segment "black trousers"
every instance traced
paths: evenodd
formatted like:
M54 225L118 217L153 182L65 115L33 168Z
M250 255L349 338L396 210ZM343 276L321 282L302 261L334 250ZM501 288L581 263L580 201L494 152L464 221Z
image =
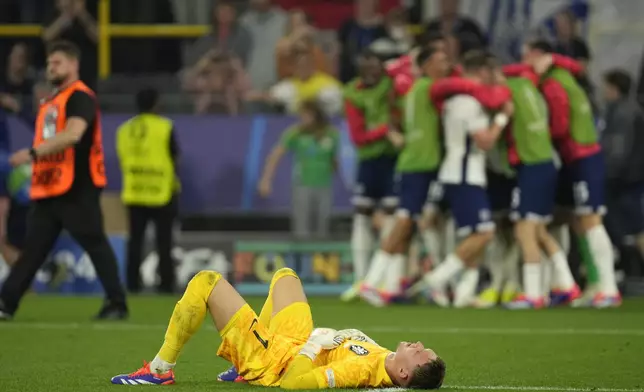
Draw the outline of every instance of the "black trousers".
M175 285L175 272L174 261L172 257L173 241L173 226L178 214L178 204L175 197L166 205L158 207L149 207L128 205L129 219L129 238L127 250L127 287L132 292L140 292L142 284L140 270L143 258L142 253L146 229L149 222L153 223L155 230L155 244L159 259L158 273L160 278L160 284L158 288L160 292L170 293L174 291Z
M90 258L106 294L106 298L109 303L119 306L125 306L125 292L120 282L115 254L104 231L102 211L100 205L100 191L94 189L86 192L76 192L57 197L34 202L28 215L26 236L23 250L18 260L11 270L0 292L0 299L9 313L15 312L22 297L30 286L37 271L44 263L62 230L66 230L79 245L83 248Z

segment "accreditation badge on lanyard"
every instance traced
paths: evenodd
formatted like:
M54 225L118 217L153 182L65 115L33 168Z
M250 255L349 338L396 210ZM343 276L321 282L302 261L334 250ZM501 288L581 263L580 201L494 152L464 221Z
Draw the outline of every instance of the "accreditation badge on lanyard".
M47 110L44 120L43 125L43 130L42 135L45 140L52 138L56 135L57 125L57 121L59 113L57 106L51 105Z

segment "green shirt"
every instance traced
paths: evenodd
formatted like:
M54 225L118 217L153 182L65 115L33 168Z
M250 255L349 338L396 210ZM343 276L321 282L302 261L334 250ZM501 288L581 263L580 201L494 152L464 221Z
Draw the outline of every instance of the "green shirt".
M554 68L546 74L545 78L551 78L557 81L563 88L567 95L570 108L570 134L573 140L582 145L591 145L597 142L598 138L593 117L592 107L586 93L573 76L567 71L560 68Z
M415 82L405 98L404 109L404 123L405 145L397 160L397 172L416 172L437 170L441 160L440 123L437 111L430 99L429 92L434 80L428 78L421 78Z
M368 132L384 125L389 125L391 119L392 105L396 105L392 100L394 96L394 88L393 81L388 77L383 77L377 85L367 88L363 87L360 79L356 78L347 85L344 90L344 98L362 112L365 125L365 131ZM398 152L388 140L384 138L368 144L357 147L357 156L360 160L376 158L383 155L394 155Z
M511 132L509 136L510 146L509 156L511 163L515 165L519 163L530 164L535 164L552 161L553 157L553 146L551 142L549 130L547 105L539 91L532 81L524 78L509 78L507 86L511 89L514 107L514 113L512 119Z
M281 144L284 148L293 153L294 160L293 173L293 181L298 185L312 187L329 187L332 183L335 167L335 158L339 143L339 133L334 127L328 127L321 137L317 137L312 134L302 131L298 126L293 126L285 131L281 139Z

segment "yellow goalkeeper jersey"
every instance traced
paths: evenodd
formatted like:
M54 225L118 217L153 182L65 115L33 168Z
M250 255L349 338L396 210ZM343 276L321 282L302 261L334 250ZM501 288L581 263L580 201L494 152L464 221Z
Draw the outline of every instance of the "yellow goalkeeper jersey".
M370 387L375 388L395 386L385 369L385 358L393 352L375 344L362 341L349 340L333 350L323 350L313 362L307 357L300 355L293 360L281 381L281 386L289 389L346 388Z

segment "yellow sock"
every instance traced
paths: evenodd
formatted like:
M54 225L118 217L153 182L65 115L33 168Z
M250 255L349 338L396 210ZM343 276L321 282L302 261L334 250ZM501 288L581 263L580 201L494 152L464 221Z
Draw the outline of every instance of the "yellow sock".
M292 269L288 268L280 268L273 276L269 288L269 292L266 300L260 312L259 317L259 322L268 328L270 325L270 321L272 317L273 307L272 295L274 286L277 281L283 277L287 276L291 276L295 277L299 279L296 273Z
M204 319L207 312L207 301L214 287L221 278L221 274L214 271L201 271L191 279L182 298L176 304L166 332L164 342L162 347L157 355L158 358L167 363L171 364L175 364L182 348L200 327Z

